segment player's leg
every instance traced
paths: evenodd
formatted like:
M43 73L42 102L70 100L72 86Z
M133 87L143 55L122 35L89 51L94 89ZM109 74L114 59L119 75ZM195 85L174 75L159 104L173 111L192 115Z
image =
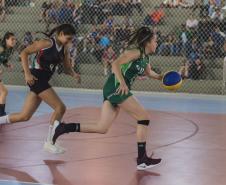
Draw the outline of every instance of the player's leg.
M142 170L153 167L161 162L161 159L152 159L151 157L147 157L146 150L146 143L148 131L148 126L150 121L149 119L149 115L142 105L140 104L134 96L131 96L128 98L122 103L119 106L134 118L137 120L137 141L138 149L137 168L140 170Z

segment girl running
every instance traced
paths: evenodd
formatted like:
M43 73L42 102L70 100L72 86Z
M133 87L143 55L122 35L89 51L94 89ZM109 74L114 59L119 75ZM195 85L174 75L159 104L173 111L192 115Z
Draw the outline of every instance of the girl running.
M29 87L30 87L30 91L27 96L23 107L21 112L17 113L13 113L2 117L0 117L0 124L14 123L29 120L37 109L42 101L48 104L54 111L51 118L50 123L47 139L44 145L44 149L52 153L63 153L65 150L58 145L52 145L52 127L53 123L60 122L65 112L66 108L64 104L52 88L48 82L51 78L58 64L63 63L66 73L79 80L79 75L74 72L71 66L69 59L68 48L68 44L72 39L75 34L75 30L73 26L69 24L62 24L51 31L49 35L49 39L45 39L35 42L31 45L24 49L21 53L21 57L22 65L24 72L25 76L25 80ZM36 57L32 63L30 70L28 56L37 53Z
M10 32L8 32L4 35L3 39L0 44L0 64L2 64L2 65L10 70L11 70L13 66L12 65L8 63L11 56L13 52L13 49L16 44L16 39L14 34ZM0 76L1 74L0 83L0 116L2 116L6 115L5 109L6 99L8 92L8 90L7 89L2 81L2 79L3 69L0 69Z
M73 132L96 133L101 133L103 134L107 132L112 123L116 118L118 114L120 109L124 110L134 118L137 120L137 144L138 148L137 169L142 170L153 167L161 162L161 159L154 159L147 156L146 151L147 128L149 124L149 114L133 95L131 92L131 87L136 77L145 73L148 77L160 80L162 79L162 76L158 74L151 70L149 55L150 54L155 52L157 45L157 40L156 36L153 31L146 27L142 27L130 36L129 45L134 44L138 45L136 49L128 50L121 54L121 56L115 60L112 65L113 74L110 75L107 81L104 86L103 90L104 102L102 108L101 116L99 121L95 124L77 123L72 123L66 124L58 122L54 123L54 129L53 144L59 136L65 133Z

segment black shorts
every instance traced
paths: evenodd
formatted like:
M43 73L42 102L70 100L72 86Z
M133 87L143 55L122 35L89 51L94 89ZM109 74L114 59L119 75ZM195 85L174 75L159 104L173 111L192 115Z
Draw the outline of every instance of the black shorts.
M31 69L31 71L32 75L36 77L39 80L35 80L35 83L32 85L27 85L29 86L31 91L38 95L39 94L44 91L52 87L51 86L49 83L50 78L51 80L52 75L53 74L47 71L36 69Z

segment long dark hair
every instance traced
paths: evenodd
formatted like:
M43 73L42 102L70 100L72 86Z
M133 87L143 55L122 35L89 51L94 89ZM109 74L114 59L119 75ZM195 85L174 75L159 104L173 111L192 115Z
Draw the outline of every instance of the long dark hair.
M6 32L1 42L2 47L5 49L7 48L7 45L6 40L7 40L11 37L15 36L14 33L10 32Z
M143 26L143 27L140 28L134 32L130 34L127 38L123 39L124 41L128 41L128 46L130 46L134 44L138 46L137 47L143 51L144 51L144 49L146 45L150 40L151 39L153 38L154 34L154 32L148 27Z
M62 32L66 35L75 35L76 33L76 31L74 27L70 24L62 24L52 29L49 33L42 32L38 32L36 33L41 33L47 36L47 37L51 37L54 33L59 34L61 32Z

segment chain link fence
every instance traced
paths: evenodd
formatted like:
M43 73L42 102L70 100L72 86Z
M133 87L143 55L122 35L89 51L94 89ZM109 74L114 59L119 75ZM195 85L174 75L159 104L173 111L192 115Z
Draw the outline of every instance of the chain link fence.
M5 72L3 79L6 84L19 85L24 85L24 79L19 58L19 52L34 41L44 36L36 33L38 31L47 32L59 24L64 23L70 23L74 25L77 31L77 35L74 39L70 50L72 63L76 71L81 74L82 84L76 84L74 80L62 73L60 66L51 82L53 86L96 89L102 89L104 83L111 71L110 64L120 53L126 47L126 43L119 41L124 37L142 25L150 26L154 29L158 36L158 47L156 53L151 56L151 66L157 72L163 73L170 70L176 70L181 72L185 79L182 87L178 92L198 93L207 94L225 94L225 89L224 50L224 46L226 34L226 20L224 17L225 2L220 0L203 1L187 0L117 0L54 0L49 1L41 0L0 0L0 39L7 30L15 33L18 43L11 60L15 67L12 72ZM148 80L143 76L137 79L133 87L134 90L145 91L165 91L161 86L161 82L154 80Z

